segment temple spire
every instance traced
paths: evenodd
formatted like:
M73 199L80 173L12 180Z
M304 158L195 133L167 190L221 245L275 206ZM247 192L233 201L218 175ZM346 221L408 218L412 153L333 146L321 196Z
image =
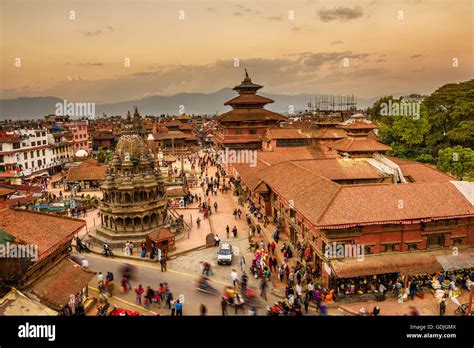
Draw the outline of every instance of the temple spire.
M246 67L245 69L245 77L244 81L252 82L251 81L251 80L249 76Z

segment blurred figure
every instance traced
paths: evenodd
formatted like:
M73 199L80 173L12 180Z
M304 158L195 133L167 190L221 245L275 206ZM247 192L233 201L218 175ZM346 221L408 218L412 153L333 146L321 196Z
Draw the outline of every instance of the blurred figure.
M200 316L206 316L207 312L207 309L205 305L203 304L201 304L200 309Z
M412 306L409 307L410 309L409 315L412 316L419 316L420 314L418 310L417 311L416 307Z

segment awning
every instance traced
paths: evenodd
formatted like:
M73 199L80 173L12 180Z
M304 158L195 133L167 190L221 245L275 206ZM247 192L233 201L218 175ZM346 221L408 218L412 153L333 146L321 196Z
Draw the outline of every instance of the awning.
M398 252L377 254L373 255L366 255L362 258L351 258L333 259L329 261L331 268L337 278L350 278L383 274L400 273L407 275L414 275L439 272L451 270L469 268L474 266L473 260L474 248L467 248L469 249L459 250L459 256L453 256L453 251L450 249L445 250L429 251ZM462 255L462 259L455 259Z
M461 269L465 269L474 268L474 253L463 253L453 254L453 251L450 255L442 256L438 256L436 257L438 261L442 266L445 271L449 271Z

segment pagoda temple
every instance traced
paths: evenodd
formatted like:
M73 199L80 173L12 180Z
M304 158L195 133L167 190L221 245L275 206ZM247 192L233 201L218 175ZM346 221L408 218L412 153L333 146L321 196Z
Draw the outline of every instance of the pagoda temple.
M378 128L375 124L368 120L361 114L354 114L347 120L339 124L337 128L343 129L347 132L347 137L340 139L329 144L328 147L336 151L341 155L353 157L371 157L376 153L383 153L392 149L391 147L384 144L371 138L369 134L372 130Z
M270 111L264 108L265 105L274 102L273 100L256 94L263 86L253 83L245 69L245 77L241 84L233 88L239 95L223 104L233 107L231 110L214 118L219 126L219 130L215 135L214 139L218 148L245 149L262 149L262 137L269 128L276 127L282 122L287 120L287 117L281 114Z
M103 183L101 187L104 196L99 205L99 214L101 218L101 224L96 228L93 238L99 242L107 241L111 247L122 246L125 241L140 241L145 239L148 234L164 227L167 223L167 199L160 170L155 168L153 156L140 135L141 126L140 117L136 109L132 120L129 113L126 128L118 142Z

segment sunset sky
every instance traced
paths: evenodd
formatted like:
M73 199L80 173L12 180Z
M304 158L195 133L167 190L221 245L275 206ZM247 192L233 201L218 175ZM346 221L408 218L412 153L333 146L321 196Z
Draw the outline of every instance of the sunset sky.
M303 93L348 94L369 97L398 92L413 92L430 93L442 84L473 79L473 0L440 1L436 0L355 0L229 1L198 1L104 0L100 1L32 0L0 0L1 8L1 87L0 99L24 96L53 96L79 101L117 102L155 95L170 95L182 92L200 92L209 93L238 84L243 79L243 67L247 68L254 82L265 85L263 92L293 94ZM15 58L21 58L21 67L15 67ZM123 66L126 58L130 58L130 67ZM455 57L459 63L459 67L452 67ZM75 19L70 19L71 11L75 11ZM238 59L239 67L233 66Z

